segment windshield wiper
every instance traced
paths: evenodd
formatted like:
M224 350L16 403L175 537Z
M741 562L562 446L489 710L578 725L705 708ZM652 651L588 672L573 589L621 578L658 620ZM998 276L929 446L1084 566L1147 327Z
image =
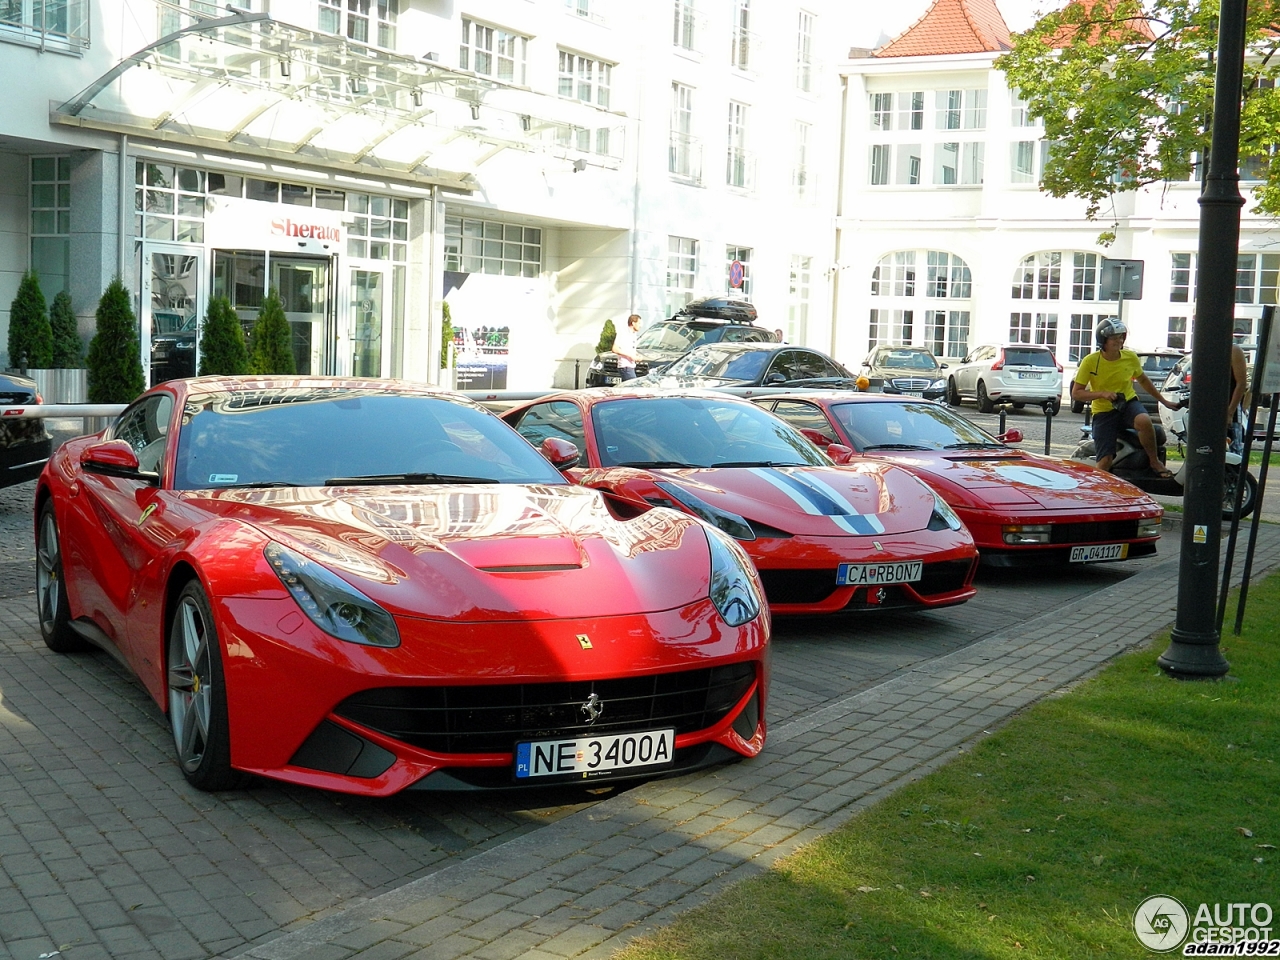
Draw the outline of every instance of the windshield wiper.
M945 445L944 449L998 449L1003 448L1004 444L988 442L966 442Z
M889 443L885 444L880 444L868 445L863 448L864 451L869 450L928 450L932 448L923 445L894 443Z
M254 481L250 482L229 484L219 484L205 489L217 490L238 489L269 488L282 488L286 487L291 488L300 486L299 484L281 481Z
M677 461L626 461L613 464L612 466L639 468L692 468L698 466L689 463Z
M441 483L469 483L484 484L500 482L490 478L461 475L454 475L434 473L403 473L395 474L340 477L331 478L325 481L324 486L418 484Z
M787 462L762 460L745 460L741 461L727 461L710 464L708 468L735 467L776 467L799 466L813 466L814 464L792 461Z

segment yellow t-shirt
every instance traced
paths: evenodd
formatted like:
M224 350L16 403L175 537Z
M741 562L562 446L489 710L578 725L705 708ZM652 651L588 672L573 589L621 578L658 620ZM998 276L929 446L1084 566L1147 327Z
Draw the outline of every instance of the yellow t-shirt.
M1140 360L1134 351L1122 349L1117 360L1107 360L1099 350L1083 357L1073 381L1084 386L1089 390L1101 392L1123 393L1127 400L1136 398L1136 391L1133 386L1134 378L1144 373ZM1092 414L1097 414L1110 411L1115 407L1111 401L1096 398L1091 404Z

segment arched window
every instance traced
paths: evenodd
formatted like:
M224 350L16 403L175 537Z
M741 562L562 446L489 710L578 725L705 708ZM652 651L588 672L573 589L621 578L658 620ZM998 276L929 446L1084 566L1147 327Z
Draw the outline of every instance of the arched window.
M1010 312L1009 341L1016 343L1033 343L1046 345L1058 353L1060 338L1066 339L1067 361L1076 362L1092 350L1094 327L1105 317L1114 315L1114 310L1099 304L1101 255L1083 251L1043 251L1023 257L1013 272L1011 298L1015 302Z
M924 346L940 357L963 357L968 350L973 282L970 268L962 258L951 252L932 250L904 250L887 254L879 260L872 272L871 294L877 304L870 309L868 337L869 349L884 343Z

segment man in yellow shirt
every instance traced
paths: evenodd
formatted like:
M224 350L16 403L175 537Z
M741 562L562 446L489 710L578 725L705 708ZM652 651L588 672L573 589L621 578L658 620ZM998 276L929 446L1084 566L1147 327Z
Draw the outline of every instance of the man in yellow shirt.
M1153 425L1141 402L1137 400L1132 381L1137 380L1160 404L1175 410L1178 404L1167 401L1147 377L1135 352L1123 349L1128 329L1117 317L1102 320L1096 332L1099 349L1083 358L1074 379L1071 396L1074 402L1092 401L1092 421L1096 461L1099 468L1109 471L1115 456L1117 439L1121 429L1133 427L1136 431L1153 473L1162 478L1171 478L1172 474L1159 459Z

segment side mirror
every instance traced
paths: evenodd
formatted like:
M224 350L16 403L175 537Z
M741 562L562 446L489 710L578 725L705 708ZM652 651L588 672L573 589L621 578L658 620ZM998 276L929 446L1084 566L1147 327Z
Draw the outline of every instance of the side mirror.
M96 443L84 449L80 457L81 467L85 472L108 476L142 480L153 483L158 481L158 475L141 471L138 459L133 449L126 441L117 439Z
M787 378L782 373L774 372L767 376L764 382L765 386L779 384L787 382Z
M940 363L938 368L941 369L948 369L949 365L946 363Z
M997 437L1001 442L1014 444L1022 442L1023 438L1023 434L1019 428L1012 428Z
M837 443L830 443L826 449L826 453L836 465L843 465L849 463L854 455L853 449L845 445Z
M557 469L561 471L567 470L577 466L580 460L580 453L575 444L562 438L548 437L541 444L540 451L545 458Z
M799 428L799 432L812 443L821 449L835 442L832 438L815 428Z

